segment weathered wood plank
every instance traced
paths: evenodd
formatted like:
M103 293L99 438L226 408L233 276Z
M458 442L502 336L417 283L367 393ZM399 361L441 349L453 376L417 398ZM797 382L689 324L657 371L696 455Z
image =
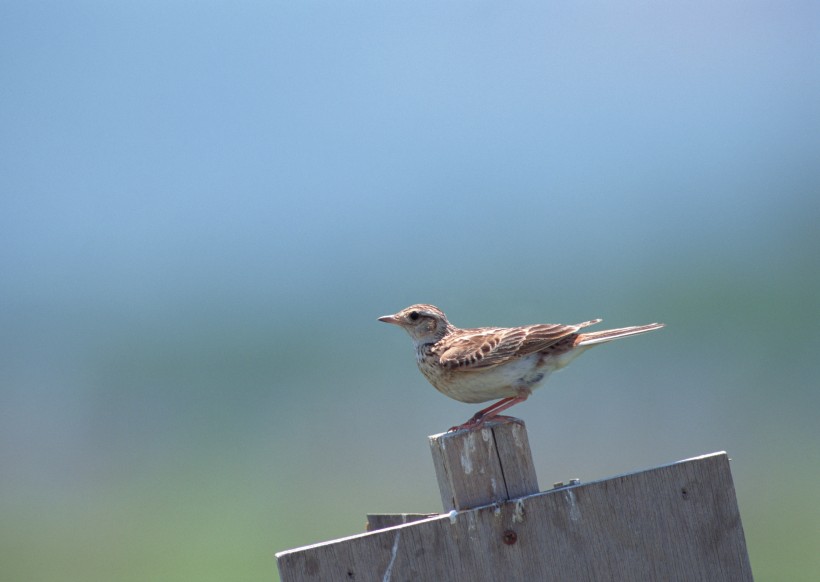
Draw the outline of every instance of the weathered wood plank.
M276 554L282 582L329 580L355 580L359 582L394 580L581 580L748 581L753 580L726 453L718 453L644 471L540 493L512 501L446 515Z
M479 428L439 434L430 437L430 444L444 511L469 509L474 507L507 500L538 492L538 484L526 431L523 421L508 416L498 420L488 422Z

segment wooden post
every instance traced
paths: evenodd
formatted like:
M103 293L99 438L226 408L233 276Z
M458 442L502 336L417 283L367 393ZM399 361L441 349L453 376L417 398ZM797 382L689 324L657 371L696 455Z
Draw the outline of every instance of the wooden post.
M488 422L480 428L439 434L429 437L434 463L444 511L468 509L525 496L539 491L537 480L524 422L518 419L506 417L500 420Z
M367 516L376 525L371 532L278 553L277 562L282 582L354 580L360 582L395 580L585 580L752 581L752 576L727 455L721 452L629 474L583 484L574 481L545 492L511 497L513 491L530 489L536 480L527 467L532 465L523 424L504 422L497 426L430 437L443 502L449 513L427 517L422 514L399 514L395 516ZM505 490L490 483L502 475ZM480 504L470 509L455 509L473 503Z

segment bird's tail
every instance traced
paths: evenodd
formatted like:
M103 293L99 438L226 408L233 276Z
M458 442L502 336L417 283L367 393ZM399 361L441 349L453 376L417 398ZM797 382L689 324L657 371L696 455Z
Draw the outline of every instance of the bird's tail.
M640 334L662 328L665 325L661 323L652 323L650 324L613 329L587 333L579 334L575 342L575 346L590 346L629 336Z

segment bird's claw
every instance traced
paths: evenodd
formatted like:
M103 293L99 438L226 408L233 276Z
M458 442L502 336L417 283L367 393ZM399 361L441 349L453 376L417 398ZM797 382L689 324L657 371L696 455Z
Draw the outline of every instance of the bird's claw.
M478 413L463 424L451 427L447 432L454 432L465 429L467 430L477 428L482 425L485 419L483 414Z

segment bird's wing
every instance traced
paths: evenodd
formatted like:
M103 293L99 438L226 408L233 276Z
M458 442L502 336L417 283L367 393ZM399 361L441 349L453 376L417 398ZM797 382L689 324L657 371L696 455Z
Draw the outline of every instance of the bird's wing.
M484 328L460 331L446 337L434 346L434 352L439 356L441 365L451 369L458 369L466 371L490 368L507 362L514 358L523 356L540 351L564 338L577 332L581 328L594 322L587 322L578 325L542 324L510 328Z

